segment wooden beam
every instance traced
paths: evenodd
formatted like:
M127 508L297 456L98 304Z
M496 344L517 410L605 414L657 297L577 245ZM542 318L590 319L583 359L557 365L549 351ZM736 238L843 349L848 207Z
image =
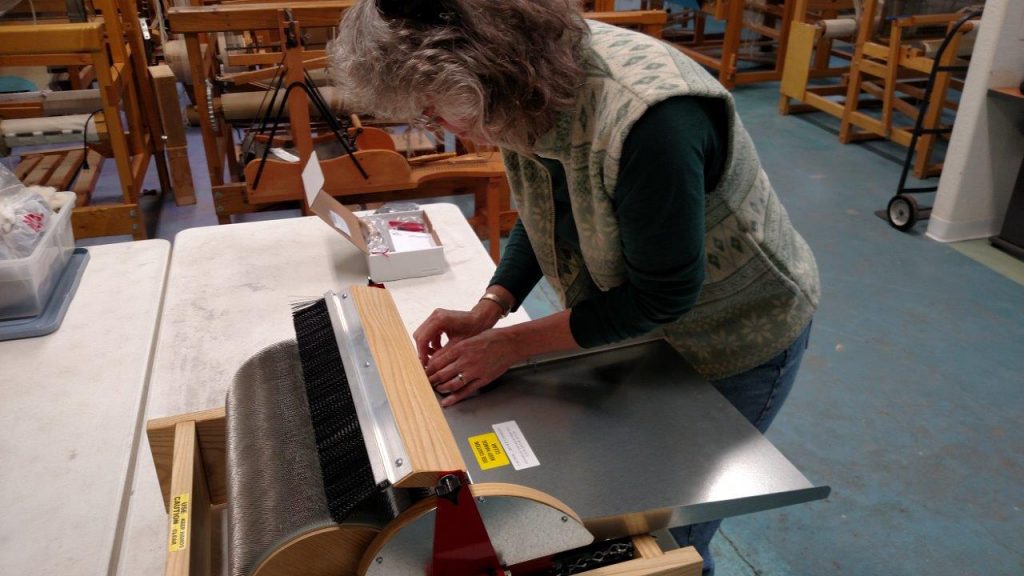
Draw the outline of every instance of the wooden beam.
M585 18L602 22L618 26L641 25L664 25L667 21L667 13L662 10L634 10L636 11L602 12L592 12L584 13Z
M260 208L249 203L247 199L245 183L241 182L232 183L212 186L213 203L220 224L231 223L231 215L255 212Z
M60 162L47 180L46 184L55 188L60 191L68 190L71 182L74 178L85 157L85 152L81 149L65 152Z
M807 87L812 54L818 41L819 33L817 27L806 23L797 23L790 29L789 42L784 71L779 91L786 96L802 101Z
M351 286L349 292L361 319L366 339L380 374L384 389L406 451L406 466L402 476L394 484L399 487L428 487L436 484L439 472L454 470L465 470L465 464L439 405L434 398L434 393L419 362L414 348L389 291L361 286Z
M653 558L664 555L664 553L657 541L652 535L638 535L631 537L636 551L636 556L642 558Z
M0 55L34 55L100 51L104 45L104 31L102 23L91 22L78 24L59 24L17 25L0 28Z
M34 169L21 179L26 186L40 185L44 185L57 166L61 157L55 154L41 156L41 159Z
M170 533L167 541L169 545L165 574L169 576L207 576L211 574L210 557L210 494L203 466L203 459L198 438L196 421L187 421L176 424L175 431L170 499L168 504Z
M141 230L141 213L139 207L135 204L116 204L112 205L89 206L82 208L76 208L72 215L72 222L74 237L79 239L92 237L120 235L130 235L134 237L146 231Z
M354 0L328 0L324 1L300 1L296 2L228 4L196 7L171 7L167 13L172 33L199 33L259 30L276 30L279 25L279 13L287 8L291 9L293 16L303 28L328 27L337 26L344 11L354 4Z
M29 174L42 159L42 155L36 156L28 157L19 162L14 171L15 175L20 181L24 181L25 177Z
M7 55L0 54L0 66L53 66L62 65L66 66L81 65L87 65L92 63L92 56L88 53L72 53L38 54L31 54ZM4 39L2 27L0 29L0 42ZM4 48L0 48L1 53Z
M176 447L175 435L178 423L195 422L203 463L203 467L206 472L205 482L210 492L211 505L224 505L227 498L226 477L225 436L226 432L225 407L150 420L147 422L146 431L165 506L167 508L172 492L173 460Z
M166 138L164 150L170 170L171 186L173 190L176 204L180 206L195 204L196 200L192 173L188 157L186 133L178 99L176 80L170 68L165 65L148 67L156 97L163 133Z
M943 14L923 14L907 16L899 18L894 22L897 26L906 28L918 26L924 26L947 25L957 20L961 14L953 13L945 13Z
M227 54L227 66L278 65L282 60L282 52L263 52L257 53ZM327 56L324 50L304 50L303 55L304 60L309 60Z
M98 180L105 159L99 152L90 149L87 156L88 168L84 168L80 170L71 190L75 193L77 197L76 206L81 207L89 205L93 191Z
M0 119L10 119L37 118L43 116L43 110L42 103L4 103L0 105Z
M282 68L287 69L287 67L273 66L257 70L253 70L227 74L218 77L219 81L237 84L243 84L262 81L260 80L270 80L276 77ZM307 58L302 60L303 67L307 71L326 67L328 64L328 58L325 56L316 58Z

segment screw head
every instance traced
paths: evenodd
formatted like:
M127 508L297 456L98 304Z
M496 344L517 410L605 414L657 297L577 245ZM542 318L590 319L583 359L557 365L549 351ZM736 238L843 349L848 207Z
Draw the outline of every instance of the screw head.
M379 564L382 564L383 560L383 557L379 556L374 560Z
M566 516L562 516L561 519L562 522L564 523L568 522L568 517Z
M347 293L343 293L342 295L342 299L346 299L348 298L348 294Z
M400 458L399 458L395 460L395 465L396 467L400 467L404 464L404 460Z
M364 367L370 367L371 364L370 361L365 361L364 363Z

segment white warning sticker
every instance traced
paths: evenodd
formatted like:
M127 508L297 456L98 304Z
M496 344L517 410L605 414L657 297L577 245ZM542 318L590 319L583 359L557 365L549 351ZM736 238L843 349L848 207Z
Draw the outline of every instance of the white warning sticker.
M515 470L520 470L541 465L515 420L491 425L497 435L505 451Z

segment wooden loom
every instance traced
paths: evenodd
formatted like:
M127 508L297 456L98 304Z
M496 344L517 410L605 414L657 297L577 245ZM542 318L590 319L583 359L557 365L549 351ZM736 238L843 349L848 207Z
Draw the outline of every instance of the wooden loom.
M781 86L780 114L820 110L841 120L839 138L842 143L885 138L903 146L911 146L912 126L919 113L916 101L924 97L924 90L914 84L928 75L935 66L946 67L964 63L960 55L963 37L974 28L970 21L957 30L941 60L936 60L929 52L941 39L941 34L911 38L909 32L920 26L950 30L960 15L956 13L897 16L880 29L887 33L880 37L874 33L884 4L881 0L862 0L856 29L855 48L848 69L839 83L823 86L810 85L809 62L820 59L825 32L823 27L806 22L795 22L791 34L787 66ZM939 71L930 100L925 105L923 127L935 130L940 129L943 110L956 110L957 105L948 98L950 89L963 84L949 71ZM933 177L941 171L942 164L930 162L939 134L932 132L920 136L915 147L914 175L919 178ZM878 115L866 112L865 94L882 107ZM894 119L897 112L911 119L909 125L898 125ZM796 100L799 105L790 105L790 99Z
M25 0L9 9L0 19L0 26L36 24L73 23L79 23L87 21L84 4L78 4L64 0L32 0L32 2ZM80 90L88 87L96 80L95 73L90 65L66 64L68 86L73 90Z
M689 57L716 72L721 83L729 89L741 84L778 80L781 74L792 11L793 0L703 0L699 9L682 13L672 18L678 23L693 23L692 29L666 30L665 38L674 44ZM725 22L725 33L707 33L706 26L708 16ZM739 64L743 61L751 61L761 65L771 65L771 70L740 71ZM752 43L747 41L750 51L742 50L744 32L755 32L759 39ZM749 12L758 16L762 22L755 22L744 17Z
M214 33L263 33L266 46L268 32L279 48L288 34L300 38L306 28L334 27L352 0L318 2L250 3L172 8L168 13L172 32L183 35L193 80L193 95L198 111L219 222L230 222L231 216L302 199L299 170L317 143L330 140L331 134L311 132L307 97L295 90L289 98L289 137L266 144L276 146L289 143L298 150L299 165L268 159L258 185L254 181L260 166L252 161L243 167L239 159L230 127L223 114L221 79L237 84L270 80L277 72L277 64L284 70L284 87L303 80L304 73L327 65L323 50L308 50L302 46L290 46L277 51L238 54L218 53L222 43L211 41ZM374 168L368 181L356 170L351 158L341 157L320 161L328 183L325 190L345 202L356 203L473 193L477 212L470 221L479 234L489 239L492 258L498 261L500 233L510 230L515 221L501 159L495 153L470 154L415 166L397 153L393 140L368 126L355 142L361 149L355 155L361 164ZM592 13L586 16L619 25L632 26L658 36L666 18L662 11ZM263 69L218 76L215 71L217 61L227 66L272 66Z
M844 77L849 71L848 62L853 61L853 41L857 31L836 30L843 24L856 23L853 13L853 1L816 22L805 17L807 6L816 0L797 0L794 21L791 26L781 87L779 110L784 115L816 109L838 111L835 117L840 117L842 105L825 97L831 95L846 94L845 82L840 85L819 87L808 87L810 80L815 79ZM846 65L832 66L829 61L835 57L846 61ZM850 43L849 48L844 50L836 45L837 41L846 41ZM796 99L798 103L793 105L790 99Z
M82 23L102 12L116 9L122 13L116 24L124 29L126 41L130 41L133 51L128 54L139 74L139 92L146 101L144 117L153 137L152 142L156 154L166 153L170 170L169 179L176 203L180 205L195 204L195 197L191 169L188 163L184 126L181 120L176 85L160 66L150 66L148 75L143 73L137 62L154 62L155 54L160 52L159 35L157 28L150 29L148 24L157 21L153 13L157 3L144 0L117 0L113 3L100 1L34 0L35 16L26 0L6 13L0 24L59 23ZM86 114L100 107L98 91L88 89L97 79L92 65L69 64L58 69L66 69L68 90L23 95L8 102L0 102L0 118L21 118L51 116L47 109L57 100L71 108L77 102L78 112ZM77 179L78 206L88 201L98 172L91 157L84 177ZM66 187L69 183L60 169L46 179L41 180L39 168L25 169L26 175L33 174L33 183L49 185L59 188ZM69 172L72 180L78 171L76 161L78 151L69 150L64 153L51 155L44 152L29 152L22 156L56 156L49 161L64 165L68 160L75 168ZM164 170L161 162L158 167L162 188L168 189ZM152 115L153 103L158 104L159 116ZM102 156L94 154L97 167L103 160ZM87 108L82 107L93 102L97 104ZM151 90L156 94L152 97L146 93ZM152 89L144 85L151 81ZM143 30L153 32L147 36ZM137 13L131 13L137 7Z
M121 191L118 203L90 205L92 189L99 174L100 152L88 151L89 169L80 171L86 153L77 153L80 148L62 151L58 157L28 153L18 171L29 183L56 184L63 189L74 179L73 189L84 202L74 210L72 221L75 236L79 238L112 235L131 235L138 240L146 237L143 215L139 207L143 181L151 158L155 157L162 188L170 188L166 166L163 159L160 123L154 94L147 78L145 63L139 56L144 53L137 14L133 3L118 4L113 0L94 0L93 5L104 14L101 22L1 26L0 31L0 65L67 66L89 69L99 85L102 107L93 115L103 143L99 148L104 156L112 156L117 168ZM40 44L39 37L47 38Z
M272 4L238 4L203 7L172 8L168 13L172 32L184 35L193 78L207 79L210 90L195 82L194 97L200 118L218 221L228 223L232 215L255 211L284 202L301 201L300 166L309 158L316 144L333 138L329 133L314 134L310 129L310 114L307 95L295 90L288 96L289 136L264 145L292 144L299 152L300 162L295 164L273 159L267 160L259 184L254 186L259 159L242 166L237 155L230 127L219 106L220 89L214 82L214 62L218 57L233 65L281 65L285 72L283 86L302 82L305 71L325 67L326 59L321 50L306 51L302 45L288 47L279 52L217 55L214 42L203 44L204 36L227 32L277 31L277 38L300 37L306 28L335 27L343 11L351 5L351 0L337 0L328 2L292 2ZM492 255L497 260L503 211L507 231L515 219L508 207L508 193L502 164L497 155L480 156L472 154L415 167L399 154L391 138L378 128L364 127L356 139L358 160L368 167L369 181L356 171L352 159L346 156L321 160L328 185L324 189L350 204L457 194L474 194L478 211L471 223L491 239ZM231 82L267 81L277 73L275 68L232 74ZM230 174L230 181L224 178L225 167Z

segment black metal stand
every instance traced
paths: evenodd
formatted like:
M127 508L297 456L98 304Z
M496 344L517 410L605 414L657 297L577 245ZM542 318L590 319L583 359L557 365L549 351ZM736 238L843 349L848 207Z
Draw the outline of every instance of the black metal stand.
M286 89L273 120L267 144L264 148L258 168L252 184L253 189L257 188L260 181L289 97L292 91L297 88L303 91L342 147L351 159L363 178L368 180L369 176L359 161L354 155L356 148L354 140L348 134L348 125L334 116L322 95L307 71L303 70L303 82L292 82ZM275 78L275 86L265 114L261 119L256 134L265 134L270 116L284 80L283 57L282 66ZM285 21L290 24L285 30L286 38L285 50L301 47L301 40L295 30L295 25L290 9L285 9Z

